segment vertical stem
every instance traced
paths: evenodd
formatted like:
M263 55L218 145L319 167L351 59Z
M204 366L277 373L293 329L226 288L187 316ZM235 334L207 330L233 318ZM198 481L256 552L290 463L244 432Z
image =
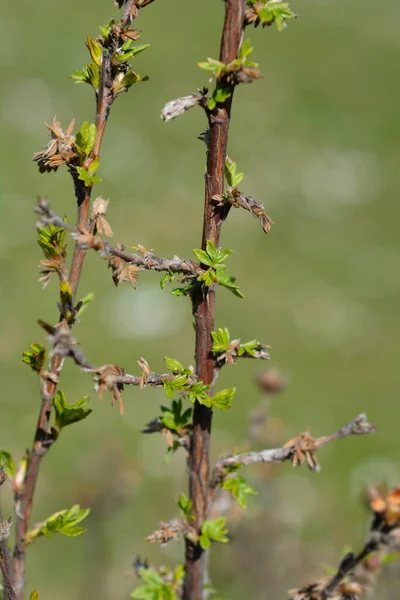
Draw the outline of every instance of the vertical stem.
M96 140L90 157L94 159L99 157L101 145L110 109L113 99L111 92L111 59L108 52L103 52L102 64L99 87L96 97ZM82 181L78 180L75 172L73 176L78 207L77 229L84 230L88 228L90 200L93 186L85 187ZM75 298L86 252L80 248L76 244L74 250L69 279L73 297Z
M38 478L41 461L46 454L53 440L49 434L49 428L52 406L52 400L56 393L59 374L62 368L63 359L58 353L53 353L50 364L49 373L45 381L40 377L42 400L32 448L29 454L27 468L23 484L15 494L16 512L16 537L14 551L14 585L18 600L22 599L23 595L26 555L26 546L25 537L28 531L34 494ZM111 74L111 60L108 52L104 52L102 64L99 88L96 95L96 140L90 158L98 158L112 100L110 80ZM72 173L78 207L77 225L80 230L88 229L89 209L92 187L86 187L77 177L76 171ZM86 252L75 246L68 279L71 287L73 297L75 297L79 282Z
M212 241L218 248L222 223L227 215L226 211L216 209L211 200L214 195L223 193L225 164L232 97L234 89L231 85L231 97L224 103L219 105L209 116L209 143L206 174L202 248L205 249L207 240ZM194 408L192 438L188 461L189 471L189 491L194 519L194 528L199 532L208 512L210 457L210 438L212 418L212 410L196 402ZM211 333L214 329L215 309L215 290L209 290L205 298L200 291L193 295L192 301L195 320L196 372L203 384L212 385L214 364L212 357L212 342ZM245 0L225 0L225 18L221 42L220 61L228 63L236 58L240 47L244 23ZM183 600L202 600L206 566L206 556L200 545L186 540L185 562L186 566L183 596Z

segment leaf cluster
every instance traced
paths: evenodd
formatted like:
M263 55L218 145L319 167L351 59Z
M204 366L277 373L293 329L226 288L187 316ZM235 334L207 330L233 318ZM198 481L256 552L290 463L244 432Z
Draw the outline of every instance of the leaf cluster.
M179 590L184 576L184 567L181 563L173 570L162 568L158 570L151 568L141 568L138 573L143 584L131 593L131 598L138 600L177 600L180 596Z
M235 295L241 298L244 297L239 288L235 283L236 278L228 275L226 272L226 266L224 263L225 259L232 253L232 250L224 250L216 248L214 243L209 240L206 241L206 250L198 249L193 250L194 253L200 264L209 267L202 274L198 276L197 280L203 283L206 287L210 287L217 283L227 288Z
M27 364L35 371L39 373L41 372L45 364L47 356L46 350L43 345L37 342L35 342L30 345L30 350L22 353L22 357L23 362Z
M222 543L227 543L228 539L227 535L228 531L226 527L226 519L223 517L219 517L213 520L206 519L203 524L201 528L201 534L199 538L199 544L203 550L207 550L211 545L211 541L214 541Z

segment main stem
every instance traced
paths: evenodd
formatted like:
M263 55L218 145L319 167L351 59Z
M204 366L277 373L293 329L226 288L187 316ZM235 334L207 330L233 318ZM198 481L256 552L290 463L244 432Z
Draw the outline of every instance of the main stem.
M224 175L232 97L234 89L231 85L231 96L224 104L220 104L209 116L209 142L205 183L205 195L202 246L205 250L207 240L212 241L218 248L222 223L227 215L226 210L218 210L211 201L214 195L223 193ZM189 471L189 496L192 503L192 510L194 518L193 526L198 533L204 521L207 517L209 500L210 440L212 417L212 410L197 402L194 407L192 435L188 461ZM214 368L211 333L214 329L215 313L215 290L209 290L205 297L200 291L192 297L195 328L196 375L204 384L212 385ZM229 63L236 58L240 47L244 22L244 0L225 0L225 18L221 42L220 62ZM206 574L206 554L199 545L186 540L185 563L186 563L183 600L202 600L204 583ZM210 388L210 395L214 391Z

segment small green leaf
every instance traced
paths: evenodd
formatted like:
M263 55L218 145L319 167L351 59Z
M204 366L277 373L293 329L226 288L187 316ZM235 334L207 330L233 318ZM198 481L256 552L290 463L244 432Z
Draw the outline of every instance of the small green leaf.
M209 548L212 540L222 543L227 543L228 539L227 534L228 532L225 525L227 520L223 517L219 517L213 520L206 519L203 524L201 530L201 535L199 539L200 546L205 550Z
M180 362L173 358L166 356L164 356L164 361L167 368L175 374L180 373L182 372L184 368L182 364Z
M213 264L207 252L203 250L199 249L194 249L193 252L199 262L208 266L212 266Z
M89 304L93 301L95 297L93 292L91 292L88 294L78 302L76 309L76 316L81 315Z
M218 279L218 283L223 286L227 288L235 295L241 298L245 298L244 297L239 288L235 283L236 279L235 277L229 276L226 274L225 270L221 270L217 272Z
M230 341L230 337L229 330L226 328L222 329L220 328L216 331L211 332L213 342L212 351L215 352L226 352L229 348Z
M55 419L56 427L60 430L69 425L80 421L86 418L93 410L86 408L88 396L84 396L74 405L67 404L66 397L63 391L59 390L55 398L53 398L53 405L55 409Z
M223 488L230 491L234 497L243 508L247 507L247 496L257 494L248 484L246 480L240 475L235 476L224 480L222 484Z
M39 372L42 370L46 361L47 355L45 348L39 343L35 342L30 345L31 350L23 352L22 357L23 362L29 365L34 371Z
M71 78L77 83L86 83L91 84L95 91L99 87L100 79L100 71L99 66L94 63L89 64L84 66L82 71L75 71Z
M12 457L11 453L5 450L1 450L0 453L0 464L3 468L4 471L9 478L15 477L16 471L15 463Z
M237 173L237 168L236 163L227 157L225 164L225 175L228 185L233 188L237 187L240 184L244 177L244 173Z
M198 381L193 384L189 389L189 400L193 402L197 401L201 404L211 408L211 399L207 393L211 385L204 385L202 381Z
M236 390L236 388L229 388L219 392L211 398L211 402L212 406L221 410L228 410L232 405L232 400Z
M175 275L174 273L170 273L166 272L162 277L160 281L160 285L161 289L164 289L168 281L169 282L171 283L174 279Z
M39 594L37 590L34 590L30 595L30 600L39 600Z
M76 136L75 146L78 151L85 157L89 156L93 148L96 138L96 128L95 124L89 124L86 120L82 125L79 131Z
M226 101L231 95L231 93L232 93L230 88L226 88L220 87L222 88L216 88L213 93L207 104L208 109L212 111L215 107L217 103L222 103Z
M250 355L248 356L254 357L255 355L255 351L260 345L260 344L257 340L253 340L244 344L241 344L238 350L238 356L242 356L245 354Z
M185 374L172 378L174 379L165 379L162 381L164 386L165 391L168 398L172 398L176 391L182 391L187 389L187 375Z
M252 48L249 38L242 43L242 44L239 51L239 58L243 59L244 58L248 57L253 51L253 46Z
M51 538L54 533L60 533L64 535L72 537L82 534L85 530L84 528L78 526L78 523L85 519L90 512L90 509L80 509L80 505L74 505L69 509L65 509L53 514L44 521L28 531L25 538L28 545L41 536Z
M99 67L101 66L102 50L100 45L96 40L92 39L90 35L88 35L87 38L86 45L88 49L92 59L97 66Z
M179 497L178 504L178 506L182 512L189 520L193 520L193 515L191 515L192 503L190 499L185 496L185 494L181 493Z

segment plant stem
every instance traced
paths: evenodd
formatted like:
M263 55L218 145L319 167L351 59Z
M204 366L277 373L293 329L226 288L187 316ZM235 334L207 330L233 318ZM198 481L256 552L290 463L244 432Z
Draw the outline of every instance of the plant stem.
M96 137L94 146L90 157L94 159L99 157L101 145L111 105L113 101L110 88L111 68L111 60L108 52L103 52L103 56L102 63L99 88L96 95ZM73 176L78 206L77 228L82 231L88 228L90 200L93 186L85 187L82 181L77 178L76 171ZM86 252L75 244L69 280L73 298L75 298Z
M25 537L28 531L34 494L38 478L41 461L47 452L54 440L49 429L52 406L52 400L56 393L59 374L63 365L63 357L55 351L52 356L49 369L45 379L40 375L42 401L35 431L33 446L29 454L27 468L23 484L15 494L16 514L16 536L14 550L14 586L18 600L22 599L23 595L26 553L26 546ZM110 72L111 64L109 54L104 51L101 71L100 84L96 96L96 139L91 155L92 159L98 157L109 112L112 101L110 89ZM73 179L77 201L77 228L85 231L89 225L89 209L92 187L85 187L83 182L78 179L76 172L71 172ZM75 245L68 279L74 298L77 291L86 252Z
M231 105L234 87L231 85L231 95L225 103L219 105L209 116L209 127L210 131L206 174L202 249L205 249L207 240L212 241L218 248L222 223L228 214L226 208L219 209L212 205L212 196L223 193L225 162L226 158ZM207 517L209 501L210 441L212 410L196 402L194 408L192 438L188 461L189 471L189 495L192 502L193 522L194 527L198 533L204 521ZM213 381L214 362L211 355L212 345L211 333L214 329L215 311L215 291L210 289L205 297L199 289L192 297L195 330L196 372L199 378L204 384L211 385ZM240 47L244 22L245 0L225 0L225 19L222 36L220 54L220 61L228 63L236 58ZM183 596L183 600L201 600L203 596L203 589L206 572L206 556L200 545L186 540L185 560L186 564ZM210 394L214 393L211 386Z

